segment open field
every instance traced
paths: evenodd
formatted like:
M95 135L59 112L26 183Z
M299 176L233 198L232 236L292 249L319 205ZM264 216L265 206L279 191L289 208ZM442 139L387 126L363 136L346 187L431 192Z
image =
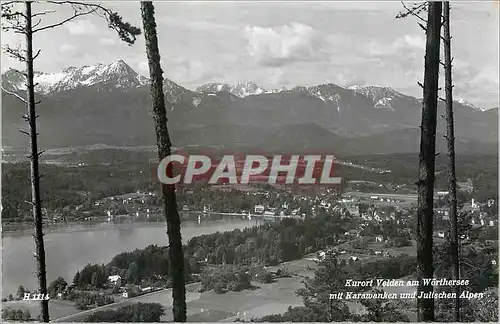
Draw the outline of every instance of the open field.
M135 297L126 299L117 298L115 303L106 305L85 311L77 311L72 302L68 301L53 300L49 302L49 305L56 302L64 302L71 306L75 311L65 315L57 316L58 314L49 313L54 322L69 322L82 321L91 314L98 311L107 310L115 310L125 306L134 304L138 302L145 303L157 302L161 304L166 308L170 308L172 305L172 294L171 289L166 289ZM200 283L186 284L186 301L198 299L200 294L197 291ZM38 310L35 314L39 314Z
M295 295L295 291L303 286L300 276L291 278L281 278L276 282L268 284L253 283L256 288L252 290L246 290L239 292L228 292L224 294L216 294L212 291L201 293L196 292L199 284L188 285L186 295L188 321L218 321L231 318L244 318L261 317L269 314L285 312L289 306L302 306L302 300ZM139 302L144 303L159 303L167 309L161 321L172 321L172 293L170 288L161 291L129 299L125 299L119 302L83 312L76 310L71 302L63 301L51 301L51 318L55 318L54 322L64 322L81 321L94 312L104 310L116 309ZM30 310L35 317L38 313L38 303L30 303ZM62 302L67 306L58 311L52 307Z
M298 306L302 305L302 299L295 295L296 290L302 287L301 278L297 277L281 278L277 281L269 284L252 283L256 286L256 289L237 292L228 292L220 295L216 294L212 291L202 293L199 299L188 303L188 308L191 312L198 311L198 315L192 317L187 320L210 321L215 321L226 320L231 321L237 318L246 319L256 318L275 313L281 313L286 311L289 306ZM218 319L215 315L219 315Z
M302 259L283 263L279 265L275 266L271 266L267 267L267 270L272 271L276 271L281 268L285 268L292 273L300 277L314 277L314 271L317 267L317 264L313 261L308 258L316 257L316 254L312 254L307 256Z
M81 312L76 309L73 302L64 300L49 300L49 313L52 318L58 318L67 316L75 314ZM40 301L30 301L20 300L18 301L8 301L3 303L3 308L22 309L28 309L30 313L32 318L36 318L40 313Z

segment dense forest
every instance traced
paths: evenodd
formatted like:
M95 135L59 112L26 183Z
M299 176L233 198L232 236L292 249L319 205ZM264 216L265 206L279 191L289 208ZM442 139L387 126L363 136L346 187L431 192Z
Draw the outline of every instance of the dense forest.
M321 215L315 218L301 220L295 219L284 219L279 222L229 232L217 233L195 237L188 241L184 248L185 258L185 269L187 280L194 273L200 273L202 264L220 265L229 264L244 266L248 266L256 264L267 265L276 265L282 262L298 259L308 253L320 250L337 243L340 236L345 230L339 217ZM105 287L107 276L118 274L128 283L135 284L162 281L166 283L169 277L169 261L167 248L152 245L144 249L121 253L116 256L106 265L88 265L74 276L73 283L80 289L100 289Z
M39 171L44 175L41 180L43 207L52 210L62 209L67 206L78 206L88 200L87 192L91 194L92 199L100 199L105 197L123 194L150 187L151 183L149 173L142 169L130 165L126 167L95 166L81 167L64 167L52 165L42 164ZM2 220L14 219L20 216L29 215L30 206L24 202L31 196L29 177L29 166L26 162L18 164L2 164L2 203L4 207L2 211Z

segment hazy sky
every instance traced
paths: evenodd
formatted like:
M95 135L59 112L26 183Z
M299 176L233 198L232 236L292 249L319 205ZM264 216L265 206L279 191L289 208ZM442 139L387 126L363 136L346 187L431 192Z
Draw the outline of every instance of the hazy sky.
M192 90L206 82L223 82L254 81L265 88L273 88L330 83L346 86L355 84L389 86L399 91L421 98L423 91L415 84L423 78L425 35L418 25L416 18L394 19L402 7L400 2L218 2L212 1L192 2L155 2L160 48L166 77ZM498 106L499 84L499 8L492 2L452 2L452 21L455 97L465 99L479 106L487 108ZM36 62L35 70L46 72L57 72L67 67L109 63L122 59L140 74L148 75L143 36L133 47L121 42L113 31L108 29L106 22L96 16L78 18L62 27L45 31L35 35L35 46L43 50ZM141 27L139 2L108 2L107 6L117 11L128 21ZM46 17L45 24L69 16L72 10L50 7L59 11ZM17 35L2 33L2 44L22 44ZM2 73L9 67L21 67L18 63L2 54ZM48 4L33 4L35 11L48 9Z

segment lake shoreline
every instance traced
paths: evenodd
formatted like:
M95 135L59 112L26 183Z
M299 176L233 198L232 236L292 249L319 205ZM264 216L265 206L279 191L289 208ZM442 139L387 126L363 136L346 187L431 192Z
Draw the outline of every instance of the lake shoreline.
M167 229L165 222L153 223L139 223L108 224L102 224L90 227L80 224L74 228L57 228L53 230L45 229L45 245L48 283L60 276L68 281L88 263L108 263L118 254L145 248L150 245L164 246L168 245ZM34 289L37 285L35 260L33 256L34 242L31 231L2 233L3 258L2 271L3 297L7 297L9 293L15 293L19 284L28 289ZM220 232L224 232L262 225L260 220L245 220L228 218L220 220L203 220L199 223L195 221L185 221L181 224L182 237L185 244L193 237Z
M81 227L85 230L103 230L115 228L134 227L158 227L160 224L166 226L166 222L164 218L159 219L156 221L138 221L131 217L122 222L108 221L104 218L97 218L97 220L93 222L85 221L75 221L56 223L47 223L43 224L44 233L62 233L82 231ZM27 222L21 223L12 223L2 224L1 228L2 238L6 233L6 236L17 236L30 235L33 233L34 227L33 223ZM212 218L204 219L204 221L222 221L227 219L233 220L241 220L236 217L216 217ZM181 226L184 224L196 224L197 222L196 218L185 218L181 220Z
M115 223L102 222L93 224L89 224L84 222L77 222L69 224L65 224L60 226L43 226L44 234L55 233L65 233L72 232L89 231L93 231L106 230L116 228L116 229L130 227L130 228L147 227L157 227L161 225L166 225L165 221L161 222L137 222ZM22 236L31 234L32 228L22 228L24 229L10 230L2 230L2 234L8 234L5 236ZM186 223L195 223L192 221L187 221Z

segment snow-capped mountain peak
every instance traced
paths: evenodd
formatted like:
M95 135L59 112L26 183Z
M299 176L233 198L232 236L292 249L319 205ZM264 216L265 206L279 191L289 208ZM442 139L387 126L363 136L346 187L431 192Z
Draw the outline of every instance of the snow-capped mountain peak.
M147 82L147 78L139 75L128 65L122 60L108 64L98 64L90 66L76 67L70 67L66 68L60 72L52 73L35 72L34 81L36 85L35 90L37 93L47 94L100 84L107 84L115 87L130 88L138 87L143 85ZM13 70L10 70L2 75L2 84L11 90L26 90L25 77Z
M310 87L306 88L310 95L316 97L324 102L333 102L338 104L341 98L339 93L344 90L344 89L334 84L324 84Z
M277 88L269 90L268 90L264 93L269 94L273 94L289 91L289 89L285 86L280 87L282 88Z
M239 82L232 90L234 94L241 97L245 97L250 95L254 95L261 94L266 92L266 90L259 86L254 82Z
M210 93L227 92L232 94L238 97L243 98L248 96L261 94L266 93L265 89L259 86L254 82L239 82L235 85L230 85L226 83L209 83L201 86L197 88L196 92Z
M396 98L400 98L405 96L390 87L368 86L363 87L354 85L347 88L351 90L368 98L374 103L374 108L383 108L388 109L393 111L395 110L392 105L392 101Z
M206 84L201 86L196 89L197 93L198 92L213 94L220 92L230 92L231 88L231 86L225 83L208 83Z
M361 86L349 86L348 89L365 96L371 99L375 102L383 98L389 98L393 99L397 97L401 97L402 94L389 87L371 86L359 87Z
M480 108L478 107L466 100L461 98L457 98L455 101L467 107L469 107L473 109L474 110L479 111L483 111L486 109Z

